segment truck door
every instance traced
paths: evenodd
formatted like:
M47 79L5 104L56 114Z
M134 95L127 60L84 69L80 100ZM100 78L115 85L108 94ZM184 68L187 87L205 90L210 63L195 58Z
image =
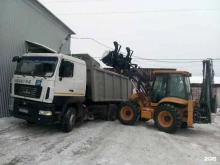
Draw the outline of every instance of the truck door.
M55 95L66 96L70 96L74 95L75 80L74 77L74 62L66 60L62 60L61 63L59 70L58 76L56 76L55 87Z

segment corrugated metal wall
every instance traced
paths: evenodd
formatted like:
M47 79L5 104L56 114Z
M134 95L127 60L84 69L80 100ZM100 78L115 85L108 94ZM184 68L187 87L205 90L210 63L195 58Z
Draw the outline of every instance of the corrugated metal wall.
M8 110L9 96L9 85L15 68L15 64L11 62L12 56L19 56L26 52L25 44L25 40L36 42L51 48L57 51L62 42L69 32L52 19L50 15L34 0L0 0L0 117L4 117L9 116ZM67 41L62 49L62 53L70 53L70 41Z

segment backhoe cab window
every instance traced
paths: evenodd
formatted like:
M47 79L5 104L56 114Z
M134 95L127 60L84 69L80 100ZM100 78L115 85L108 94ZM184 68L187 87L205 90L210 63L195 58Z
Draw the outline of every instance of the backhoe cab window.
M68 61L62 61L59 72L59 77L73 77L74 68L74 64Z
M192 98L192 94L191 91L192 93L190 83L190 78L189 77L185 77L186 90L188 99L194 99Z
M158 102L164 97L167 95L167 83L168 75L158 75L158 77L157 75L154 83L153 90L152 102L158 103L156 102Z
M169 77L169 96L174 97L182 98L186 98L186 95L184 83L184 79L183 75L179 74L170 74Z

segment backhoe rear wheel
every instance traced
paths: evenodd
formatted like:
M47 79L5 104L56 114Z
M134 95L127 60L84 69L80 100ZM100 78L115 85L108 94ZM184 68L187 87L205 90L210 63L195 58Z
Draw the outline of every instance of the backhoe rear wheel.
M125 102L121 103L121 104L119 108L119 112L118 110L119 114L118 117L120 122L125 125L133 125L138 121L140 117L140 113L138 107L132 103L130 102Z
M160 131L163 131L167 133L174 133L181 127L182 121L180 112L175 106L168 104L164 104L156 108L154 116L155 124Z

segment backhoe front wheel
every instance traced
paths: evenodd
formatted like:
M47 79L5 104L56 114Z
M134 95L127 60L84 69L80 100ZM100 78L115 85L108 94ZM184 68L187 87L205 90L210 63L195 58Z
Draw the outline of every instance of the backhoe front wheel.
M180 112L175 106L168 104L164 104L156 108L154 116L155 124L160 131L163 131L167 133L174 133L181 127L182 121Z
M129 125L133 125L138 121L140 117L140 113L138 107L137 107L133 104L130 102L125 102L121 103L121 104L119 108L119 109L118 113L119 112L118 116L119 120L122 124Z

